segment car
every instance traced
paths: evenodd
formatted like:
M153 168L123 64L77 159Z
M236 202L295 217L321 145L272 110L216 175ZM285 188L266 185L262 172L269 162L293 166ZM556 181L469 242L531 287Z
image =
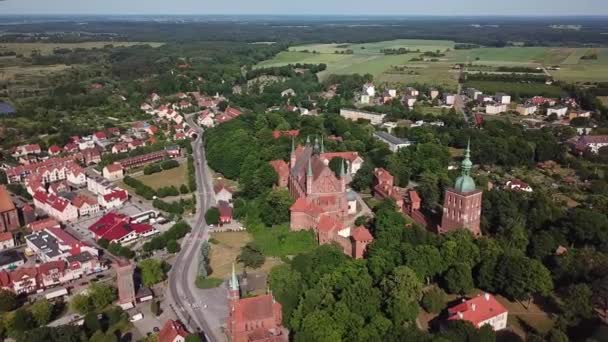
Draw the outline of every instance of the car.
M154 332L158 332L161 330L157 327L154 327L153 330Z

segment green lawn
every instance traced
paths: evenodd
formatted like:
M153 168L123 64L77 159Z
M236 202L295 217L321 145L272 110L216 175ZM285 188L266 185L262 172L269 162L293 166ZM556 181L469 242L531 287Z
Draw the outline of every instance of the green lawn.
M144 175L136 178L145 184L156 190L162 187L169 186L174 186L178 188L183 184L187 184L187 168L186 163L182 163L179 167L163 171L149 175Z

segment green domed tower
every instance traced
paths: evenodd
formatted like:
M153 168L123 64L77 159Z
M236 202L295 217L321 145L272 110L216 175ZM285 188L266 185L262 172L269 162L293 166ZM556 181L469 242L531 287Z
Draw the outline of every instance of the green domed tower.
M463 193L474 191L476 188L475 183L473 179L470 175L470 171L472 167L472 163L470 159L470 142L469 140L465 153L465 157L461 164L461 174L456 180L454 188L457 191Z
M444 202L442 219L441 224L438 228L438 233L444 233L459 229L466 229L472 232L476 236L481 236L480 226L480 222L482 198L482 191L476 189L475 183L473 179L470 175L470 171L472 167L472 163L470 159L470 140L465 153L465 157L461 164L461 174L457 179L453 188L447 189L444 196Z

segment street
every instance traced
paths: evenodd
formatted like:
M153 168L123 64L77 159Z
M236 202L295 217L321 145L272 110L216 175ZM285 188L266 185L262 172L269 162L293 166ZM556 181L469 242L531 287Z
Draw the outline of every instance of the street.
M202 331L208 341L224 341L225 339L217 327L217 316L214 330L208 320L210 315L223 316L214 310L200 293L200 289L196 288L195 281L197 274L198 256L200 252L201 244L209 239L209 228L206 224L204 217L206 210L214 204L214 192L210 173L207 167L202 138L202 129L195 124L191 116L187 116L186 120L190 126L198 131L198 138L192 143L193 151L193 157L195 161L197 189L197 208L196 215L191 219L192 231L184 241L182 248L174 263L169 275L169 289L170 307L188 328L192 331ZM224 302L226 298L214 298Z

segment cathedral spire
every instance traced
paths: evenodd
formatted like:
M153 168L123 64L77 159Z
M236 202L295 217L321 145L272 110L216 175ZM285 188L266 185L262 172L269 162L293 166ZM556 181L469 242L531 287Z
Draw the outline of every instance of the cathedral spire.
M319 154L320 150L319 141L318 137L315 137L315 140L313 149L313 153L315 154Z
M230 290L233 291L239 291L239 286L238 279L236 275L235 266L234 262L232 265L232 276L230 282Z
M310 136L307 136L306 141L306 146L310 146Z
M468 176L472 167L472 163L470 159L470 138L469 138L465 152L464 158L461 164L462 174Z
M345 161L343 159L340 166L340 177L343 178L345 177L346 173L345 174L345 169L344 165Z
M308 177L312 177L313 175L312 167L311 163L311 159L308 159L307 175Z
M320 151L322 154L325 153L324 144L323 135L321 135L321 151Z

